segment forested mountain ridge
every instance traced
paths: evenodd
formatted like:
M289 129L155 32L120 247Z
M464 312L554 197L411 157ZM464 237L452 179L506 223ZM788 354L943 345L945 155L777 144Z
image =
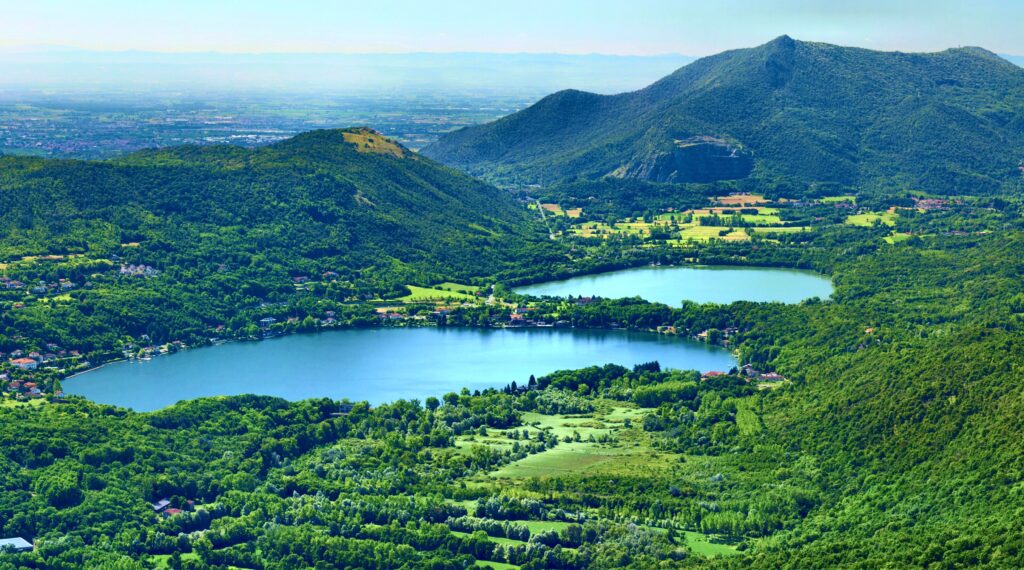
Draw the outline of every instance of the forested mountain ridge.
M423 155L505 184L548 184L609 176L682 183L711 181L751 178L766 188L776 186L798 194L816 184L829 183L859 187L899 186L941 194L993 192L1020 174L1017 169L1024 157L1024 70L981 48L958 48L936 53L882 52L799 41L783 36L761 46L730 51L698 60L640 91L607 96L569 90L555 93L526 109L495 122L456 131L422 150ZM753 161L753 169L736 167L732 162Z
M205 342L216 328L242 334L272 307L286 306L315 287L317 300L332 303L329 308L309 300L298 316L336 312L339 321L377 322L370 307L342 316L344 304L408 295L408 286L488 277L543 263L562 250L510 194L418 155L367 128L309 132L269 146L251 149L228 146L188 146L142 151L108 162L0 156L0 274L9 300L0 316L0 351L9 352L30 343L72 346L84 353L112 350L122 339L146 336L157 341ZM63 287L56 303L37 299L28 291L42 287L39 298L59 282Z
M511 234L529 239L530 223L523 209L506 193L415 154L367 128L311 132L259 149L187 146L139 152L118 160L94 162L3 157L0 172L0 233L6 258L44 253L119 252L123 243L138 243L132 252L143 261L149 253L159 257L170 250L197 265L249 263L252 256L279 256L297 259L297 271L404 268L410 271L443 271L455 276L471 271L494 271L509 254L498 252Z

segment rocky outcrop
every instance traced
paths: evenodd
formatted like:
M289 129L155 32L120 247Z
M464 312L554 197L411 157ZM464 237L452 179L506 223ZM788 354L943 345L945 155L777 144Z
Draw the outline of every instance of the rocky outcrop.
M698 136L676 141L671 151L656 152L613 171L612 176L639 179L654 182L677 183L703 183L744 178L749 175L753 168L753 158L749 153L721 138L709 136Z

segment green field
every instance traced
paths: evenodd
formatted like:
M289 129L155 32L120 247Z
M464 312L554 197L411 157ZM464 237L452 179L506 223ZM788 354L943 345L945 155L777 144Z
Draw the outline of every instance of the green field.
M892 234L883 238L886 243L893 244L905 241L909 239L913 235L909 233L905 233L893 232Z
M443 284L431 287L422 287L411 285L406 286L410 290L410 294L394 300L401 302L408 303L430 301L445 301L449 300L468 301L472 301L477 299L474 295L460 292L458 289L465 290L479 290L476 287L451 283L443 283Z
M495 570L517 570L521 567L515 565L501 562L487 561L478 560L476 563L476 568L487 568L489 567Z
M735 547L730 545L710 542L709 538L702 533L690 531L684 531L686 539L687 545L693 552L700 555L709 557L734 555L739 553Z
M459 292L474 293L478 292L481 288L477 286L462 284L451 282L445 282L434 286L435 289L441 289L447 291Z
M554 448L522 458L489 474L494 479L520 479L532 477L554 477L576 475L619 475L668 470L679 463L679 455L655 450L650 443L650 436L635 427L626 430L623 420L630 419L636 426L650 410L614 407L607 411L585 416L544 415L530 412L523 414L522 424L536 430L550 431L562 439L566 437L575 439L577 432L581 441L561 442ZM596 439L603 435L611 436L613 442L599 443L586 441L592 436Z
M155 568L160 569L165 569L170 568L169 563L171 555L154 555L150 557L155 564ZM192 552L182 553L181 552L180 557L182 561L188 560L195 561L200 561L199 554Z
M840 196L834 196L821 198L819 202L826 204L831 204L843 202L847 202L856 203L856 197L853 195L842 195Z
M892 212L869 212L865 213L852 215L846 218L845 223L849 225L865 227L870 227L874 226L876 222L889 226L895 226L896 222L897 214Z
M0 398L0 408L30 407L45 405L46 401L44 398L37 398L24 401L18 401L12 398Z
M812 231L812 227L802 226L790 226L786 227L762 227L750 228L754 233L763 234L801 233L807 231Z
M809 231L810 227L791 227L781 226L784 222L777 207L757 207L757 214L737 214L745 224L749 224L754 227L731 227L727 225L701 225L700 221L717 215L726 223L734 214L724 212L739 212L738 206L659 213L650 223L638 218L627 218L610 225L604 222L587 222L573 226L566 231L569 235L587 238L608 238L614 236L630 236L642 238L648 238L654 230L668 232L674 237L666 241L671 245L685 245L691 242L706 242L716 239L728 241L746 241L750 239L750 233L793 233ZM688 216L691 221L684 223Z

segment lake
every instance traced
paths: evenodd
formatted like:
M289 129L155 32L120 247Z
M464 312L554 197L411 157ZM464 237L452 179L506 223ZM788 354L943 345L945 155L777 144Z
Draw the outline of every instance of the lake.
M517 293L539 296L597 296L607 298L620 298L638 296L646 300L678 307L684 299L704 303L727 303L742 301L795 303L814 297L826 299L832 295L833 287L829 278L812 272L774 268L722 266L683 266L679 267L644 267L576 277L565 280L548 282L515 288Z
M381 328L340 330L280 337L258 342L240 342L194 349L145 361L117 362L63 381L64 391L96 401L151 412L179 401L201 397L250 393L277 396L290 400L323 397L375 403L440 395L466 387L472 390L503 386L511 382L526 383L531 373L538 376L558 370L612 363L628 366L656 360L668 368L727 371L736 364L728 350L679 338L639 332L554 329Z

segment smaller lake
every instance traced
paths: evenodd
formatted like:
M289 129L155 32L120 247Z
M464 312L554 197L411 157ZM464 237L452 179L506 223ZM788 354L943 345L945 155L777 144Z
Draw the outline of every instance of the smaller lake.
M430 327L341 330L281 337L258 342L240 342L195 349L143 362L135 361L117 362L63 381L64 391L101 402L150 412L184 400L208 396L255 394L276 396L291 400L326 397L356 401L367 400L375 404L402 399L423 399L468 387L472 389L499 388L513 381L523 385L531 374L539 376L558 370L614 363L626 366L657 360L666 368L727 371L736 364L728 350L676 337L620 331L590 331L567 329L447 329Z
M777 268L720 266L684 266L680 267L644 267L576 277L567 280L547 282L515 288L517 293L539 296L597 296L605 298L622 298L638 296L646 300L677 307L684 301L726 304L738 301L796 303L814 297L826 299L833 293L833 286L828 278L812 272Z

